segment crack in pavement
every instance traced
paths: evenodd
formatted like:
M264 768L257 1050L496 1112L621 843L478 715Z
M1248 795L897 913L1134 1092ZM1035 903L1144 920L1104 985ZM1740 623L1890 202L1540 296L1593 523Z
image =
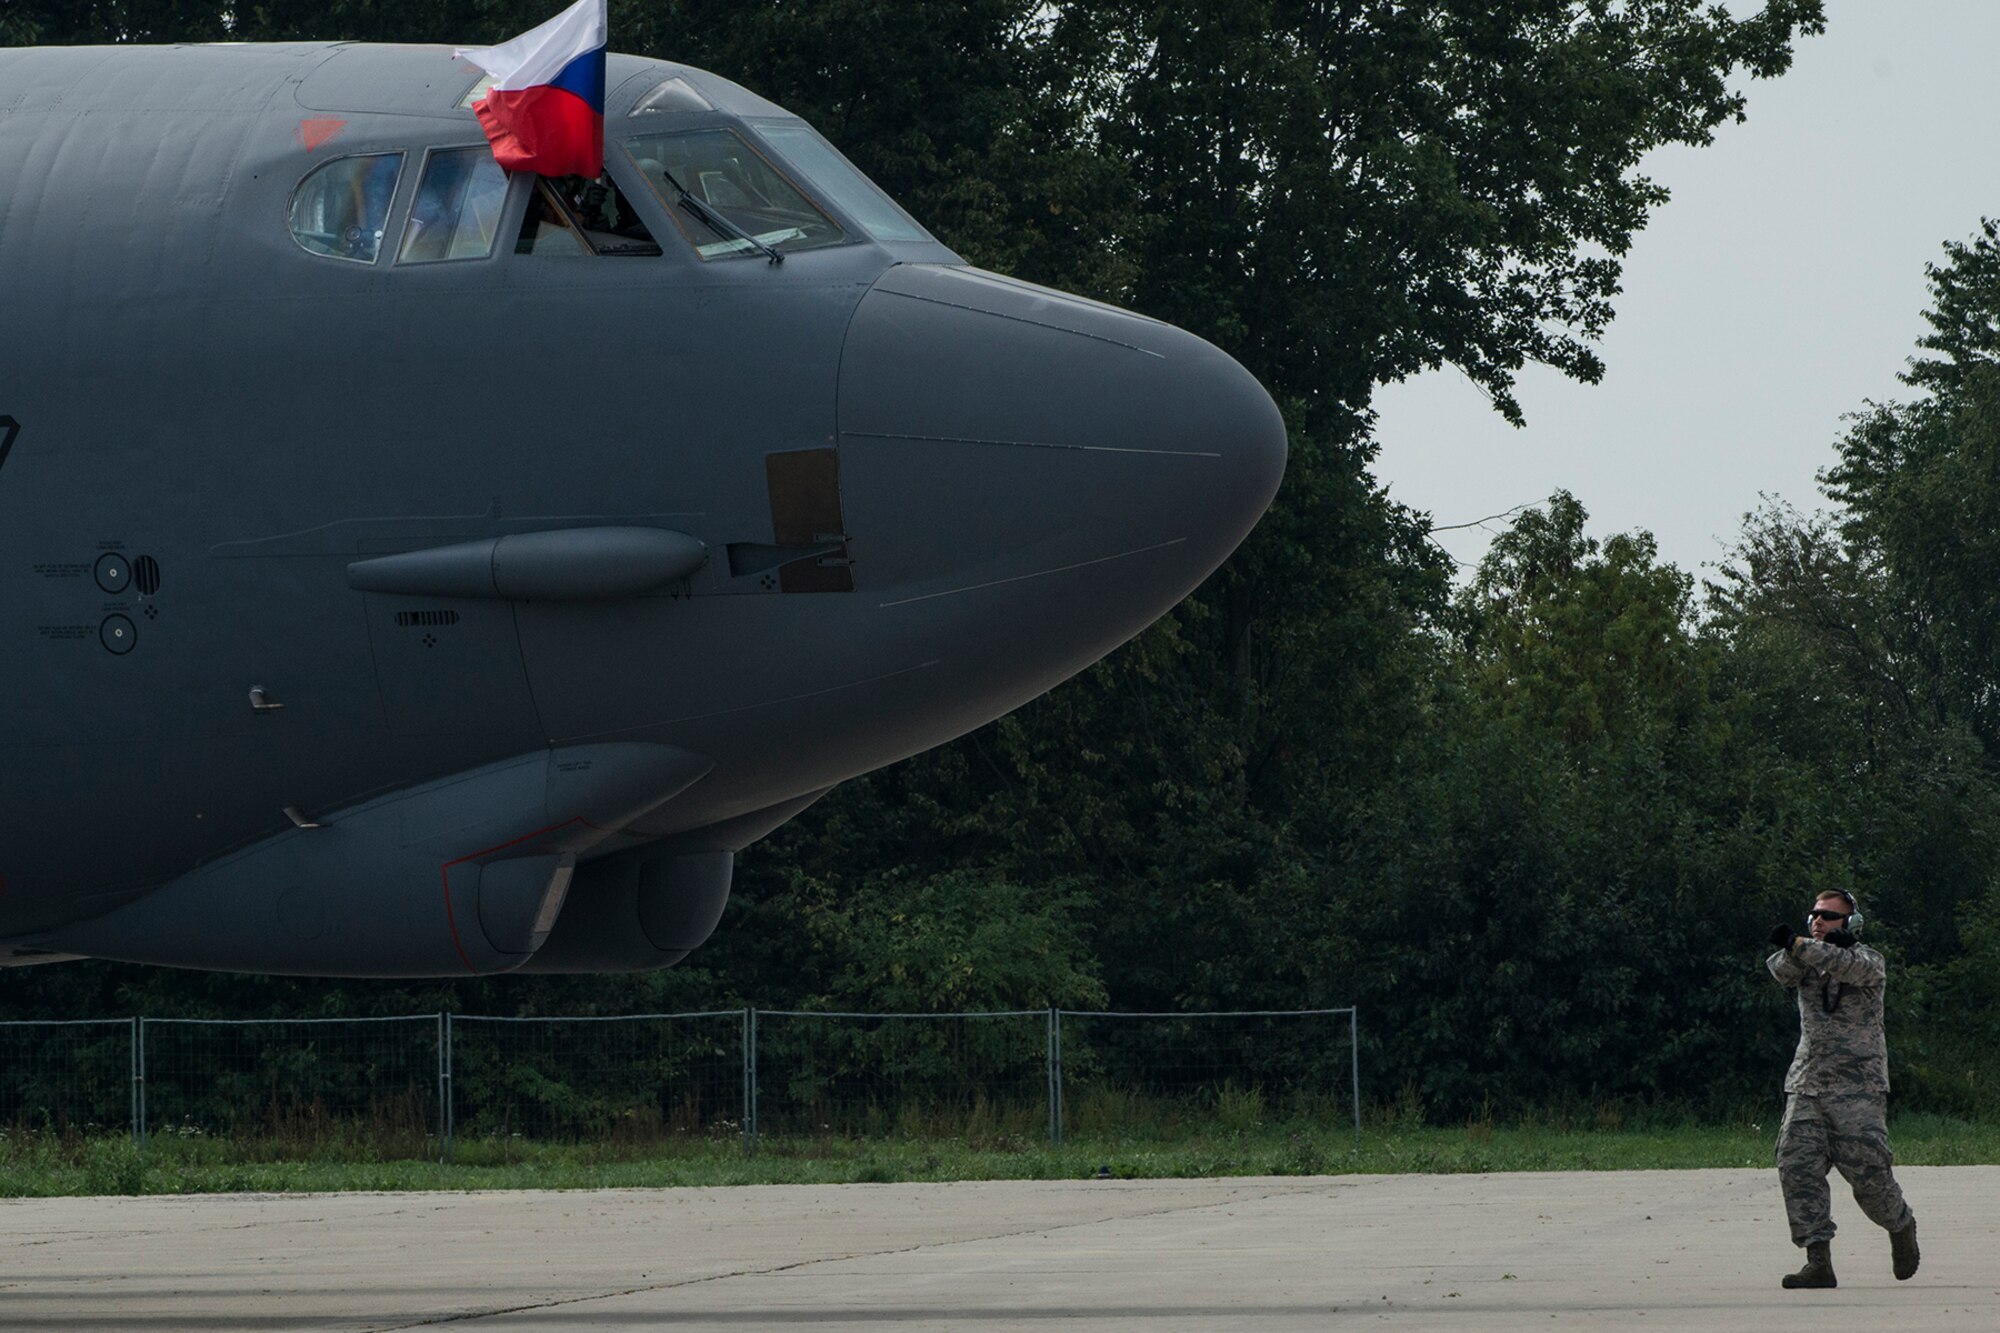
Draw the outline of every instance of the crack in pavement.
M1242 1194L1214 1202L1173 1205L1049 1225L1030 1226L944 1241L928 1241L902 1246L815 1257L761 1267L755 1266L695 1277L638 1285L624 1289L548 1299L509 1306L432 1316L407 1323L370 1326L374 1333L385 1333L564 1307L648 1293L666 1291L748 1276L765 1276L790 1272L823 1264L907 1254L1037 1234L1049 1234L1114 1222L1154 1218L1179 1213L1191 1213L1297 1195L1328 1192L1339 1187L1330 1183L1269 1189L1256 1194Z

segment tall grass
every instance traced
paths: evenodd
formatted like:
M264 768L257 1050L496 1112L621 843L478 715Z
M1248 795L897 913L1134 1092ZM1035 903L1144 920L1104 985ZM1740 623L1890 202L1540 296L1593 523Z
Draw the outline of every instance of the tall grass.
M1411 1095L1371 1109L1357 1147L1345 1107L1226 1086L1201 1097L1151 1098L1108 1087L1090 1091L1070 1106L1065 1142L1049 1145L1045 1107L980 1102L955 1110L925 1104L879 1105L853 1122L868 1131L836 1133L830 1125L747 1144L739 1125L639 1118L588 1142L559 1143L500 1131L460 1136L443 1164L438 1141L407 1108L388 1102L343 1120L310 1103L272 1105L257 1123L225 1136L190 1125L158 1127L140 1150L127 1135L70 1127L0 1129L0 1196L281 1191L614 1187L992 1179L1063 1179L1697 1168L1770 1168L1778 1116L1756 1109L1722 1122L1703 1123L1679 1109L1612 1103L1555 1107L1503 1121L1489 1105L1455 1126L1425 1124L1420 1103ZM2000 1124L1936 1114L1911 1114L1891 1124L1899 1163L1927 1165L2000 1163Z

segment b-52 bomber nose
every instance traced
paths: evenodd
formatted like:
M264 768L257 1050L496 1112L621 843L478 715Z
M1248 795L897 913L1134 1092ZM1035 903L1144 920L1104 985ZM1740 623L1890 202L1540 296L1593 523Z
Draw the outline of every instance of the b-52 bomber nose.
M952 647L934 678L960 697L980 695L979 719L1026 700L1097 659L1173 606L1225 559L1268 506L1283 474L1287 438L1279 412L1257 380L1219 349L1178 328L1115 308L966 268L907 264L889 270L860 304L845 341L838 404L844 496L852 532L868 535L856 556L856 592L877 600L886 622L913 639Z
M1231 554L1276 494L1287 450L1280 413L1249 372L1198 336L1146 317L967 267L801 121L724 78L670 63L609 56L604 180L581 189L501 165L480 146L474 71L438 48L341 46L0 49L0 87L30 115L0 116L0 187L31 181L0 241L13 304L64 318L0 328L0 361L20 370L0 407L0 600L18 631L0 642L0 775L25 774L0 801L0 966L70 956L288 974L398 977L647 970L673 964L717 926L740 853L841 783L969 732L1079 672L1168 612ZM93 367L131 367L144 393L101 394ZM131 209L92 208L108 178L131 183ZM136 86L155 134L122 132ZM131 245L133 213L170 219ZM94 257L87 283L63 255Z

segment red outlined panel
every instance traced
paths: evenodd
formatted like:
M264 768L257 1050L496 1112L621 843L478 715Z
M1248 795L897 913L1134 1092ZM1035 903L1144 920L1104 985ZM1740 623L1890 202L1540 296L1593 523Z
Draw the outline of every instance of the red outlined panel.
M497 845L462 855L441 865L441 876L447 920L455 949L470 974L480 975L465 949L455 918L451 897L450 872L454 867L486 857L548 835L573 825L589 828L594 827L580 815Z

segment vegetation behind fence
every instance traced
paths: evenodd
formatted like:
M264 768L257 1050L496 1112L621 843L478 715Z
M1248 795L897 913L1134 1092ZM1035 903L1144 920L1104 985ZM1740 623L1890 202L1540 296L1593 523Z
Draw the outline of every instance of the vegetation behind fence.
M600 1018L532 1018L431 1014L381 1018L224 1020L156 1019L0 1023L0 1119L20 1133L129 1133L139 1145L158 1135L254 1141L305 1153L355 1147L384 1158L448 1154L458 1138L645 1145L675 1139L957 1138L992 1146L1062 1141L1067 1125L1098 1133L1127 1124L1228 1119L1248 1109L1359 1124L1359 1076L1354 1009L1154 1015L1046 1010L936 1014L741 1010Z

